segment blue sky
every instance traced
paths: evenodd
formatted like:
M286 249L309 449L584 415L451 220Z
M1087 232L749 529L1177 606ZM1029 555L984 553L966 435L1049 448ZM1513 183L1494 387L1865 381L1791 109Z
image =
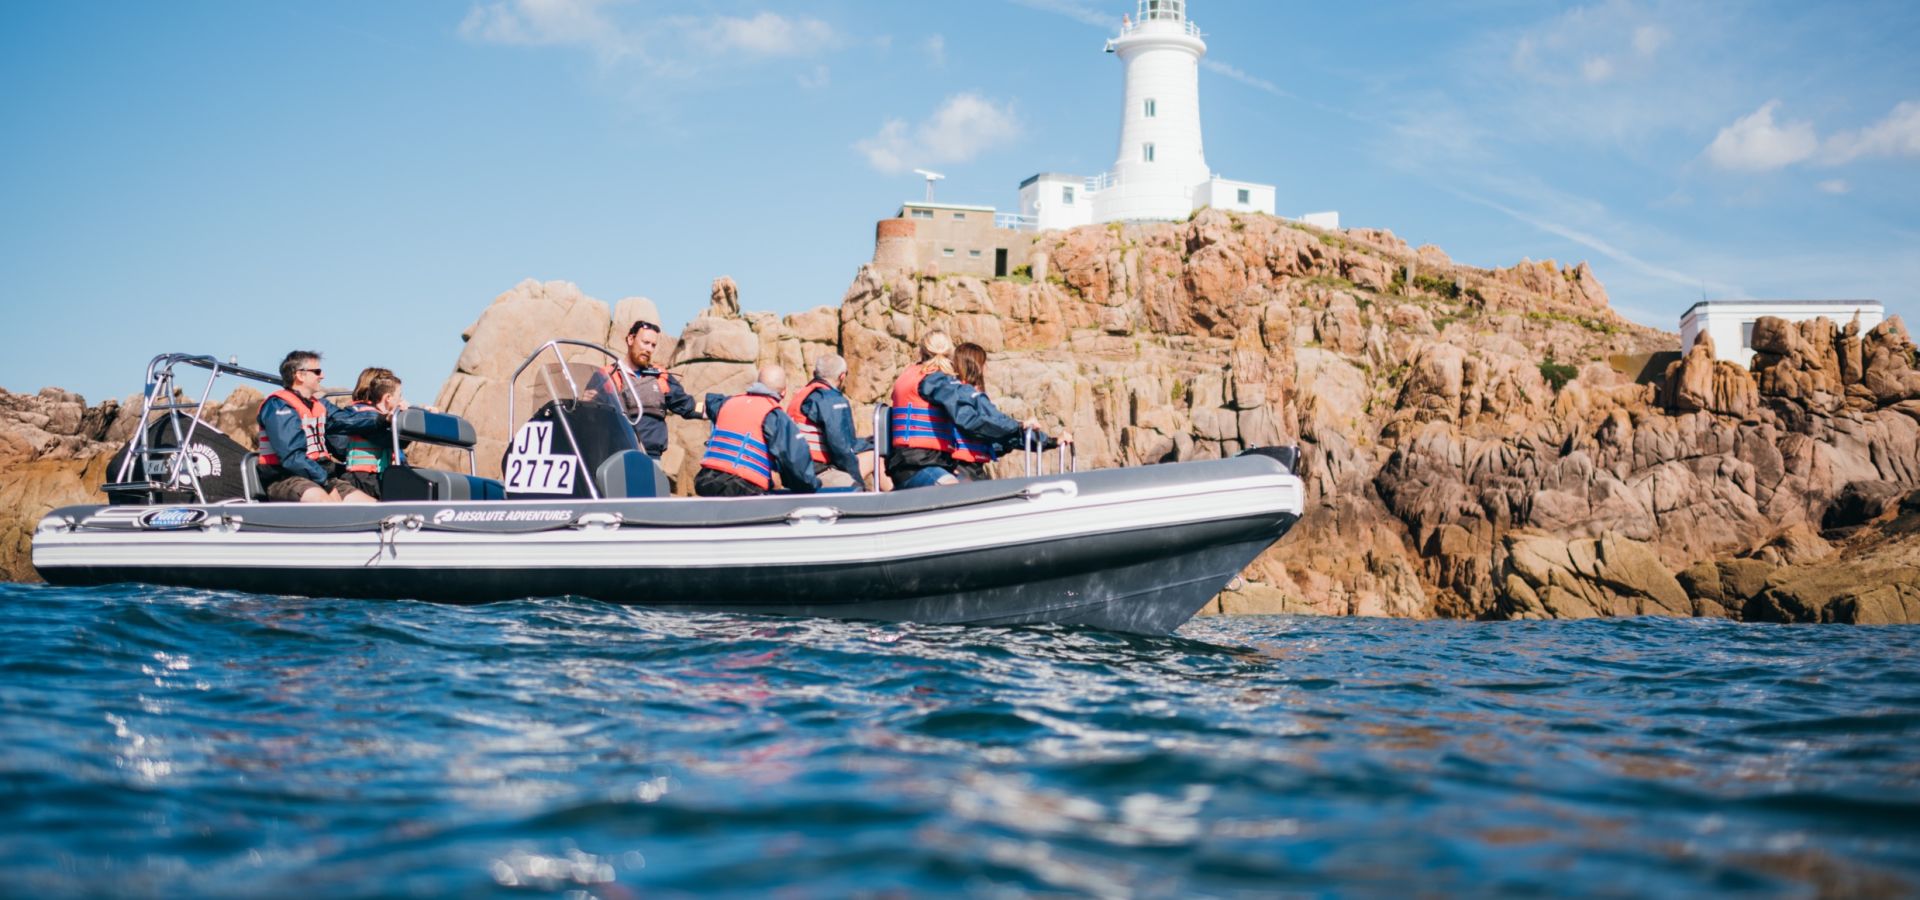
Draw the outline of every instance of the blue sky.
M602 300L649 295L675 330L702 307L713 276L735 276L746 307L787 312L836 302L871 249L873 223L922 191L915 165L945 171L939 199L1014 207L1017 181L1038 171L1101 172L1114 161L1120 66L1100 45L1132 0L968 0L964 2L631 2L582 0L278 3L73 2L10 4L0 49L0 281L8 290L0 386L28 391L54 383L98 399L134 391L146 358L163 351L211 352L269 369L292 346L322 348L335 371L389 364L429 397L460 351L459 334L494 296L524 278L572 280ZM1624 314L1672 331L1686 305L1705 297L1875 297L1907 316L1920 295L1920 5L1907 2L1426 2L1345 4L1191 0L1210 47L1201 85L1208 162L1226 177L1275 183L1282 214L1338 209L1349 226L1384 227L1473 265L1506 265L1523 258L1591 261Z

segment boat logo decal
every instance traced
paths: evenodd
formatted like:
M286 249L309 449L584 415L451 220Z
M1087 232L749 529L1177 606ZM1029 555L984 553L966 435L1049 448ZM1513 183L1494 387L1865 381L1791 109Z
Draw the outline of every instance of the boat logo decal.
M490 522L570 522L576 517L572 509L498 510L465 510L441 509L432 516L431 521L435 526L451 523Z
M147 512L139 518L139 525L144 528L160 530L172 530L190 528L199 524L207 518L207 514L204 510L192 508L167 508Z
M174 487L189 484L194 480L221 477L223 468L222 461L214 449L208 445L198 442L192 442L181 452L180 471L170 486ZM156 479L167 476L172 470L173 463L164 458L154 458L146 461L146 471L149 478Z

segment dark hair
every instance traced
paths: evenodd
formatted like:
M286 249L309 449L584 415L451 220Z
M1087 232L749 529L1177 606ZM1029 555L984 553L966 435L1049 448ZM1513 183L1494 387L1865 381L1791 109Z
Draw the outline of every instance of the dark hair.
M659 325L645 320L636 320L629 329L627 336L631 337L642 330L646 330L658 333L662 330Z
M956 345L952 356L958 379L980 390L985 390L984 376L987 359L987 353L983 347L970 341Z
M360 372L352 397L355 402L376 403L383 397L390 393L400 385L400 379L389 369L381 367L370 367ZM384 382L385 388L380 389Z
M280 364L279 371L284 387L289 388L293 387L298 370L307 366L310 360L316 362L322 357L315 351L296 350L289 352Z

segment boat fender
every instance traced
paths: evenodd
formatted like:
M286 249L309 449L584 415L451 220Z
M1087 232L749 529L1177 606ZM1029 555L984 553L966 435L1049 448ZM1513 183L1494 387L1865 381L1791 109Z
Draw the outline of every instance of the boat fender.
M832 524L838 520L842 513L839 509L831 507L800 507L789 512L786 518L787 524L796 525L814 524L819 525Z
M70 516L57 516L49 515L41 520L36 526L34 535L55 535L71 533L77 526L77 522Z
M580 515L572 524L575 529L584 530L602 531L617 530L624 522L624 515L618 512L608 513L594 512Z
M1024 499L1032 501L1052 497L1058 497L1062 499L1071 499L1077 497L1077 484L1069 479L1060 481L1041 482L1030 485L1022 490L1019 495Z

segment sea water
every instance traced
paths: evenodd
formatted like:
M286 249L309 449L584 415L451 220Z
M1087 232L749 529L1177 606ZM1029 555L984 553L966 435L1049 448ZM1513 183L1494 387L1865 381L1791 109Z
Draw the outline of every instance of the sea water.
M301 599L130 586L90 589L6 585L0 601L0 896L282 896L1065 894L1171 896L1270 894L1914 894L1920 883L1920 629L1747 625L1698 619L1488 623L1261 617L1197 619L1168 639L1054 628L967 628L662 613L556 598L471 607Z

